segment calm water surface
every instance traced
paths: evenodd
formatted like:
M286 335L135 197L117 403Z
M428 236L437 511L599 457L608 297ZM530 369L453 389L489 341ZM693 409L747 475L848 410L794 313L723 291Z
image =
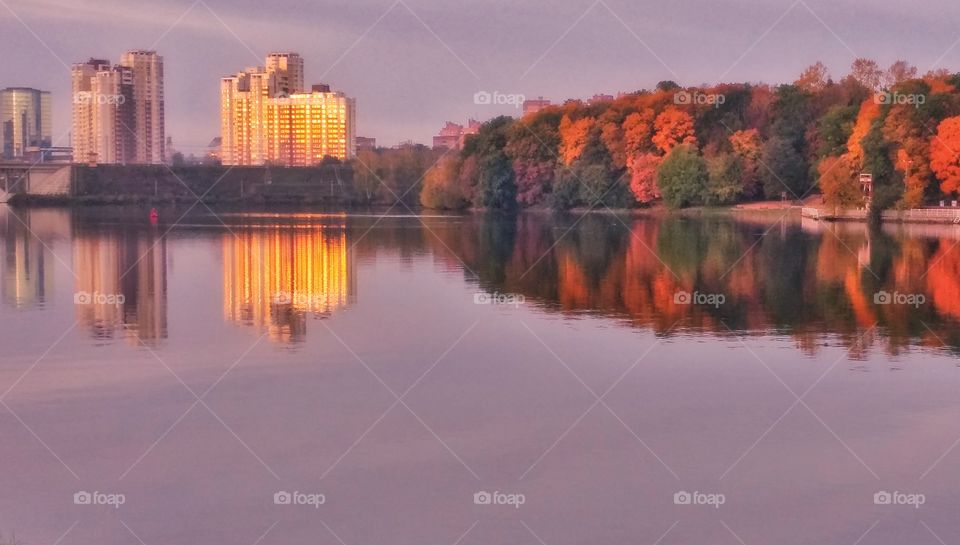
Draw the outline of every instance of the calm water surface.
M30 544L465 544L890 544L960 541L960 248L960 228L892 227L873 233L858 225L826 227L787 215L621 218L610 215L493 217L211 213L163 211L156 227L138 210L0 210L0 347L0 530ZM276 493L323 494L320 506L276 504ZM119 506L76 504L76 493L123 494ZM522 495L522 506L476 504L478 492ZM684 505L681 493L722 494L722 505ZM876 493L897 492L900 500L921 498L922 505L877 505Z

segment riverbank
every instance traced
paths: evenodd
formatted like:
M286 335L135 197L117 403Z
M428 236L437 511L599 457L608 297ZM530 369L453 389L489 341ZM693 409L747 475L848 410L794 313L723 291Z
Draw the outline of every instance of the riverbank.
M944 207L942 208L927 208L903 210L888 210L881 212L881 222L902 223L949 224L960 224L960 208ZM850 210L809 207L804 207L801 211L801 216L810 219L829 222L868 222L870 213L865 209Z

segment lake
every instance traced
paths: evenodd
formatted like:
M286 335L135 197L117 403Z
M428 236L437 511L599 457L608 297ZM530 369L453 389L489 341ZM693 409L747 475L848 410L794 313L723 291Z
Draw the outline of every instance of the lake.
M182 544L507 544L886 544L956 542L960 529L960 227L828 224L800 219L797 211L633 215L524 213L519 216L213 212L163 209L153 225L146 210L117 208L14 210L0 206L0 347L0 531L30 545L107 543Z

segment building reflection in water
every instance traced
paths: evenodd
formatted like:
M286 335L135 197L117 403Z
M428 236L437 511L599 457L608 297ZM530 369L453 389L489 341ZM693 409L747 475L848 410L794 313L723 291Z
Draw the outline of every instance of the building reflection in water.
M140 343L153 344L167 337L167 311L166 240L154 231L131 231L96 230L76 232L73 242L73 266L76 276L74 300L78 322L87 328L96 339L126 338L133 346Z
M69 238L69 217L62 211L45 210L35 211L29 214L19 214L5 207L2 214L4 231L3 280L0 286L3 302L16 308L43 307L53 294L56 259L51 248L56 239L63 237Z
M223 237L224 274L224 315L227 320L264 328L272 341L288 343L301 342L305 339L307 317L326 318L334 311L355 301L356 273L344 226L291 225L241 228Z

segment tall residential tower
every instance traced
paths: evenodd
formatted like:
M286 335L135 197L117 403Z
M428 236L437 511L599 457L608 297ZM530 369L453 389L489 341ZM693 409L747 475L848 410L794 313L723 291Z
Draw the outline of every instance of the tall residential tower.
M73 112L73 127L72 138L75 161L106 164L160 164L164 161L165 143L163 73L163 58L151 51L131 51L124 54L119 65L111 66L107 60L95 59L72 66Z
M303 59L296 53L274 53L267 56L265 67L254 67L221 79L221 158L224 165L256 165L273 164L287 166L308 166L317 164L327 157L333 157L343 160L355 156L354 142L356 111L355 101L341 92L333 92L327 85L314 85L310 91L304 90Z

